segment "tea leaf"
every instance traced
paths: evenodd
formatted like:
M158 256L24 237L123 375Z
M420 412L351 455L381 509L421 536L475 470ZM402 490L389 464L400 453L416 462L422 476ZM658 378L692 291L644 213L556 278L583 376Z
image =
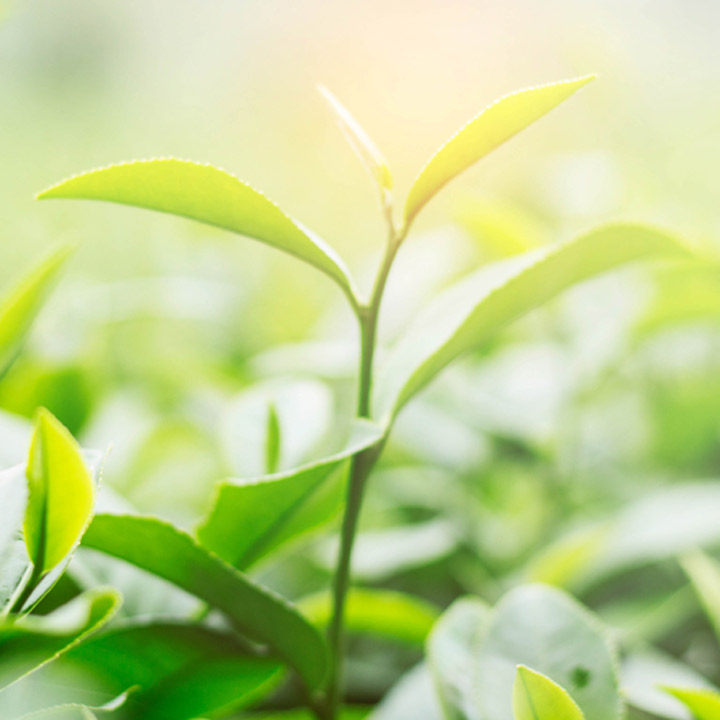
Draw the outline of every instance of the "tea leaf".
M317 686L323 678L327 659L323 638L289 603L258 585L198 544L190 535L157 518L140 516L99 514L95 516L83 540L84 545L121 559L171 582L223 612L238 630L254 640L267 644L284 660L295 668L311 687Z
M709 689L688 689L669 687L661 687L664 691L681 701L693 714L696 720L717 720L720 716L720 693Z
M5 373L14 360L31 325L53 287L61 268L72 250L72 246L63 246L56 250L33 269L5 298L0 306L0 378Z
M720 640L720 565L715 561L703 553L697 551L685 557L682 562L683 568L687 574L714 629L717 636Z
M102 588L86 592L47 616L29 615L17 618L11 616L0 622L0 689L8 686L66 652L108 622L115 614L121 603L120 595L112 589Z
M219 485L209 513L198 529L197 536L203 545L236 567L246 568L286 541L314 527L323 520L326 512L331 516L338 508L332 502L318 510L312 501L332 475L343 470L347 460L357 453L378 443L382 436L381 428L364 422L357 425L355 435L342 451L292 471L246 480L226 480Z
M562 687L543 675L521 665L517 670L513 693L513 707L515 720L584 720L584 714L570 696Z
M467 597L455 601L436 623L428 639L426 649L427 661L443 708L445 720L473 720L476 716L473 697L473 673L474 657L479 640L490 614L489 605L477 598Z
M278 466L280 453L281 431L279 418L277 409L274 403L270 403L268 409L268 413L266 433L266 473L271 474L276 473Z
M683 256L687 253L675 238L664 232L640 225L626 224L611 224L594 230L569 242L527 253L484 267L445 291L423 311L391 353L380 372L376 401L386 419L394 416L412 396L416 394L453 360L488 340L507 324L551 299L572 285L629 262L643 258Z
M532 667L554 682L569 689L575 702L588 720L619 720L624 714L616 673L616 658L608 638L599 622L569 596L549 586L531 585L518 588L504 597L492 612L475 648L472 685L475 706L484 720L503 720L511 715L512 696L517 664Z
M229 712L256 700L274 687L280 678L282 667L275 659L251 657L234 635L201 626L167 622L139 621L115 627L89 640L69 653L66 660L74 667L82 667L105 688L118 693L133 687L123 712L130 718L156 718L160 720L189 720L221 711Z
M45 573L60 563L78 542L91 516L94 500L94 486L91 472L86 465L79 447L65 427L46 410L39 410L27 465L28 497L24 525L24 535L29 556L38 573Z
M345 624L350 633L372 635L415 645L422 645L439 614L436 607L419 598L398 592L365 588L353 588L348 593L345 612ZM327 626L330 622L332 607L332 600L329 591L303 598L298 604L299 609L314 624L321 627Z
M594 75L553 83L521 90L497 100L469 122L451 138L433 155L414 182L405 204L405 222L408 226L422 208L445 184L503 143L546 114L592 80Z
M97 169L70 178L38 194L38 199L71 198L109 201L182 216L247 236L284 251L312 265L333 279L349 297L354 297L350 276L342 261L330 247L259 192L229 173L209 165L169 158L137 161Z
M318 89L334 114L337 121L348 142L366 167L377 184L382 197L393 188L393 179L386 161L382 154L369 136L351 114L325 86L319 86Z

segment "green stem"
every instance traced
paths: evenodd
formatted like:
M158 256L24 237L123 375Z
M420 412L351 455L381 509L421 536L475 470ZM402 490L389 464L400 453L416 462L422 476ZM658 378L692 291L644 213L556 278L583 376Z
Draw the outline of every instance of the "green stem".
M347 497L341 532L340 546L333 586L333 610L328 632L328 639L331 655L331 667L327 685L326 703L322 717L327 720L336 720L341 703L345 648L344 614L347 595L350 585L350 574L352 554L365 487L370 473L383 449L384 442L358 454L352 459ZM357 408L357 416L363 418L370 418L373 370L379 312L388 277L397 252L405 235L396 231L391 225L390 235L383 261L377 275L368 306L361 307L358 313L360 329L360 365Z

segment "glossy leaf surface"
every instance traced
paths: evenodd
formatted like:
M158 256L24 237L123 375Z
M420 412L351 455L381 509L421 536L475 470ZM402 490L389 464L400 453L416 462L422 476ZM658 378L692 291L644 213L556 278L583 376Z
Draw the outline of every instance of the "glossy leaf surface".
M347 460L355 454L379 442L383 432L371 423L360 423L356 428L354 436L343 450L335 454L292 471L246 480L228 480L219 484L210 512L196 532L202 544L236 567L244 569L284 542L316 526L328 511L331 516L338 507L332 502L319 510L312 502L324 485L335 472L341 472Z
M68 554L79 540L91 516L94 499L94 485L92 475L75 440L63 425L47 411L41 410L38 415L27 468L28 498L24 524L24 535L29 557L35 566L44 573L58 565Z
M90 171L70 178L40 193L38 199L71 198L109 201L182 216L253 238L291 254L314 266L335 280L346 292L350 292L351 282L346 268L333 250L259 192L229 173L206 164L169 158L129 162Z
M430 159L414 182L405 204L405 222L409 224L430 198L448 182L503 143L546 114L592 80L594 76L587 76L576 79L558 82L518 91L499 99L470 121L441 147Z
M518 666L513 692L513 707L515 720L584 720L584 714L566 691L556 683L543 675L523 666Z
M165 579L201 599L224 613L238 630L254 640L267 644L284 660L294 667L312 688L317 686L325 675L326 653L324 641L317 631L286 601L261 587L198 544L192 537L168 523L152 517L100 514L95 516L83 540L83 545L114 556Z

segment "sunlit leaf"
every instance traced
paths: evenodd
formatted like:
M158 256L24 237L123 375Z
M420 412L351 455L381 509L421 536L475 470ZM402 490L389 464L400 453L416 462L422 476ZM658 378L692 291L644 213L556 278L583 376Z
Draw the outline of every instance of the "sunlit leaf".
M328 89L323 86L319 86L319 90L333 112L344 135L364 164L377 184L381 194L392 189L393 179L384 157L370 137L350 113Z
M716 635L720 640L720 565L710 557L698 551L686 556L682 562L683 567L688 576L715 631Z
M584 714L566 691L559 685L543 675L523 666L518 666L513 692L513 707L515 720L584 720Z
M70 178L40 193L37 198L73 198L110 201L182 216L253 238L291 254L312 265L332 278L347 294L352 294L352 285L347 269L332 249L259 192L229 173L209 165L169 158L135 161L94 170Z
M350 633L372 635L415 645L422 645L439 614L437 608L422 599L398 592L366 588L354 588L349 591L346 603L345 614L345 625ZM325 592L303 598L298 604L299 609L314 624L324 628L329 624L332 611L332 600L330 592Z
M391 353L380 372L375 407L381 408L381 414L392 416L443 369L459 356L488 340L507 324L554 297L572 285L634 260L658 257L682 257L688 252L671 235L648 227L630 224L611 224L594 230L572 241L514 257L483 268L445 291L419 316Z
M97 589L85 593L47 616L27 615L21 618L7 617L0 625L0 688L4 688L64 653L110 620L117 610L121 601L117 592L111 589Z
M71 246L64 246L56 250L38 265L6 296L0 305L0 378L5 373L17 354L34 319L42 307L54 285L60 270L72 250Z
M441 617L433 629L427 641L427 662L436 686L446 720L476 720L477 714L474 705L473 692L475 655L485 624L490 616L490 607L478 598L467 597L457 600Z
M279 462L281 438L281 428L278 413L274 403L270 403L268 410L266 437L266 472L271 475L277 471Z
M664 687L663 690L679 700L692 712L695 720L718 720L720 717L720 693L713 690L675 688L673 687Z
M294 667L312 688L317 686L325 675L326 651L323 638L289 603L258 585L201 546L190 535L157 518L138 516L100 514L95 516L83 540L83 545L116 557L163 578L203 600L226 615L237 629L252 639L267 644L284 660Z
M497 147L546 114L569 97L580 88L592 80L594 75L553 83L518 91L496 101L468 123L443 145L427 163L413 184L405 204L405 220L408 225L430 198L448 182Z
M356 428L355 435L342 451L292 471L246 480L228 480L219 484L210 512L196 532L202 544L236 567L246 568L282 543L316 526L322 519L324 510L333 512L332 502L320 512L311 502L332 475L343 470L347 460L355 454L379 442L383 431L369 423L360 423Z
M63 560L79 540L90 518L94 500L94 486L91 472L86 465L79 447L68 431L47 411L41 410L38 414L27 470L29 492L24 524L24 534L29 556L35 567L44 573L50 570Z

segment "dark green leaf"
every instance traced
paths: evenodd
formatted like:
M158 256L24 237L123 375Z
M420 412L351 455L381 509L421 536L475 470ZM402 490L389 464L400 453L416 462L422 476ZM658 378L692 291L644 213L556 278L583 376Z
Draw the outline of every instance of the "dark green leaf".
M83 545L119 558L169 581L225 613L237 629L252 639L267 644L284 660L294 667L311 687L316 687L324 678L326 663L326 651L323 637L286 601L261 587L198 544L191 536L163 521L150 517L100 514L95 516L83 540Z

